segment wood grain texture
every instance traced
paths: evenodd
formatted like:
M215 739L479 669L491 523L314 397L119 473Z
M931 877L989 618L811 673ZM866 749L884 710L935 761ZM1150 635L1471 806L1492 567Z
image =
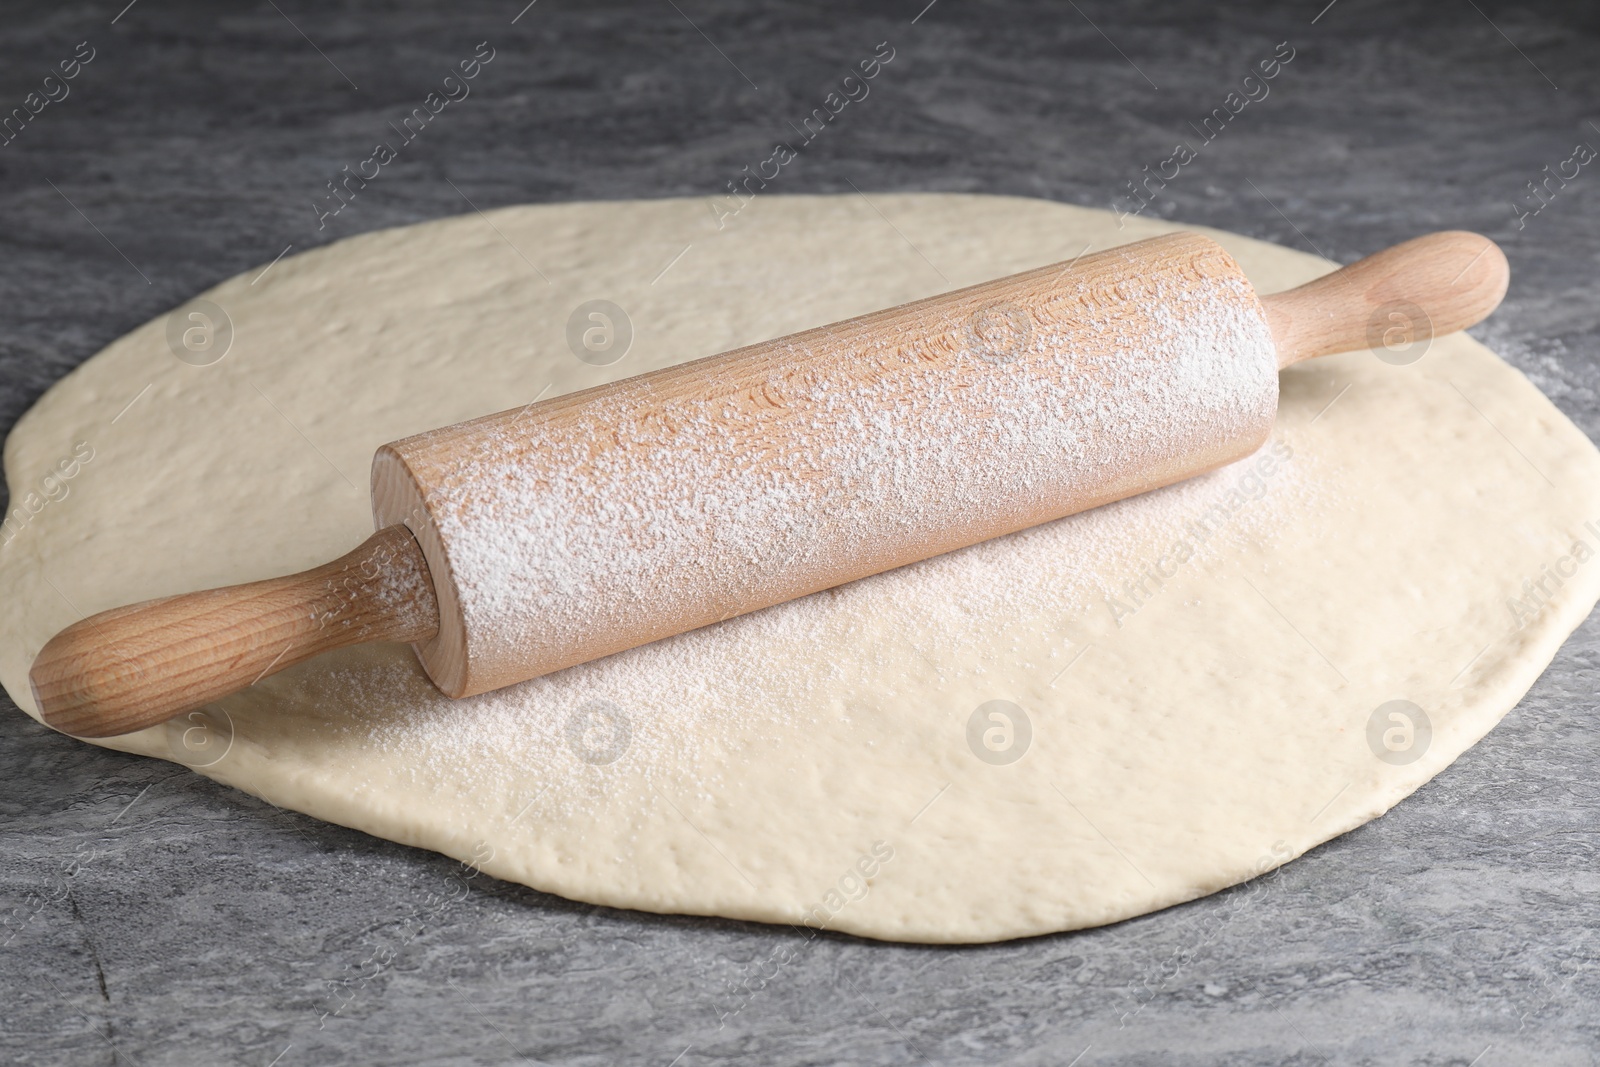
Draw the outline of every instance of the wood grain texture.
M32 668L34 694L47 723L83 737L131 732L203 705L322 652L366 641L410 641L436 685L456 698L495 689L1173 483L1242 458L1270 433L1277 386L1269 364L1201 382L1223 397L1184 396L1158 432L1128 436L1121 431L1151 413L1127 410L1129 379L1175 373L1190 347L1228 347L1208 332L1228 321L1270 330L1278 367L1336 352L1424 340L1477 323L1500 304L1509 271L1497 245L1474 233L1444 232L1411 240L1287 292L1258 299L1230 255L1208 238L1190 232L1166 235L422 434L378 449L372 483L378 533L349 556L304 574L114 609L71 626L46 644ZM562 620L527 609L509 640L493 618L472 615L468 586L500 577L467 567L462 542L500 536L481 517L462 520L461 500L490 498L497 524L565 462L550 442L574 443L618 470L673 436L684 450L735 457L722 467L706 461L691 486L669 469L593 487L595 499L627 500L629 515L671 515L716 485L789 479L807 542L775 563L766 545L753 554L727 550L709 521L693 550L650 575L625 575ZM941 442L900 443L902 493L869 503L864 523L847 518L861 504L850 480L816 462L815 444L840 412L823 402L842 395L870 396L912 429L934 370L948 406L922 426L978 425L1016 418L993 384L1028 377L1050 382L1058 401L1087 398L1123 411L1117 419L1074 424L1072 452L1052 452L1030 474L1021 451L1007 454L1016 476L965 483L967 472L984 468L977 446L943 468L919 466L916 457ZM861 469L880 461L882 441L846 430L838 466ZM498 476L474 483L476 460L493 452Z
M34 696L45 722L60 731L84 737L112 736L148 727L254 684L264 677L332 649L372 641L422 641L437 629L437 606L417 542L403 526L381 529L351 553L335 561L295 575L158 599L99 613L64 629L44 646L30 671Z
M1501 248L1484 236L1464 231L1442 231L1403 242L1292 290L1262 297L1277 348L1280 368L1320 356L1362 349L1399 348L1475 325L1496 309L1506 293L1510 270Z
M376 521L409 524L428 558L440 605L440 633L418 651L434 683L452 697L484 692L938 555L1203 473L1249 454L1271 432L1277 381L1265 316L1241 268L1218 243L1200 234L1175 232L425 433L380 447L372 468Z

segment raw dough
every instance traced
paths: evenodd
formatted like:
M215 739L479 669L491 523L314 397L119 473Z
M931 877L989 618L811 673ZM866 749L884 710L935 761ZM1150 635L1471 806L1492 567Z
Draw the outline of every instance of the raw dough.
M878 938L938 942L995 940L1111 922L1236 884L1380 814L1449 764L1513 706L1600 594L1600 453L1523 378L1476 342L1457 334L1406 366L1358 352L1284 372L1279 430L1258 456L1205 478L475 699L451 703L431 689L405 647L378 645L312 661L191 717L106 744L184 763L274 803L472 862L491 874L601 905L816 925ZM1170 225L1025 199L934 195L759 198L721 229L701 200L522 207L364 235L229 280L192 303L121 338L52 389L12 432L4 454L14 516L0 537L0 682L28 710L27 666L47 637L82 614L149 597L295 571L337 556L371 532L365 470L377 444L428 428L1173 229ZM593 299L624 308L633 336L624 358L603 367L569 348L569 317ZM1217 232L1263 292L1298 284L1330 268L1309 255Z

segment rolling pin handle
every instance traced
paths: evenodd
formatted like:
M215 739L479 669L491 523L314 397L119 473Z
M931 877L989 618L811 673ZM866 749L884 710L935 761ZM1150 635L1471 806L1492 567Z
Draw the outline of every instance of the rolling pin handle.
M1412 239L1365 258L1297 288L1261 298L1276 345L1280 369L1309 358L1349 351L1408 345L1476 325L1496 309L1505 295L1510 271L1502 250L1487 237L1464 231L1442 231Z
M153 726L249 686L268 675L333 649L374 641L424 642L438 630L438 610L429 570L415 538L405 526L384 527L349 554L333 562L296 575L158 599L103 612L69 626L46 643L29 671L34 698L43 720L57 730L80 737L105 737Z

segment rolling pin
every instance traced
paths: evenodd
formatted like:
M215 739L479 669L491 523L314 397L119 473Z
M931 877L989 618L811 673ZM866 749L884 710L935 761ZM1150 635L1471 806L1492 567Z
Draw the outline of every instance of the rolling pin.
M1247 456L1267 440L1276 416L1279 368L1319 355L1426 339L1477 323L1497 307L1509 273L1500 248L1477 234L1444 231L1405 242L1291 291L1259 298L1235 261L1216 242L1192 232L1166 235L410 437L378 448L371 473L376 534L344 558L301 574L115 608L69 626L43 646L30 675L42 719L67 734L107 737L155 725L330 649L371 641L410 642L433 683L453 698L489 691L1186 479Z

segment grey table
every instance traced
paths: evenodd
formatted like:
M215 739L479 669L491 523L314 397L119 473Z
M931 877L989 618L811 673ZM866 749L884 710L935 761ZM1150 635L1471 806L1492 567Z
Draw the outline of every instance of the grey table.
M48 104L0 150L0 431L53 381L118 335L236 271L360 231L519 202L717 194L881 40L897 50L869 97L783 172L780 192L931 190L1022 194L1105 208L1286 40L1296 58L1146 210L1350 259L1426 229L1472 227L1503 241L1515 273L1506 307L1480 332L1593 437L1600 431L1600 162L1584 168L1533 215L1526 185L1600 137L1600 20L1591 4L1343 0L1225 6L900 0L856 7L688 0L628 4L190 3L6 4L0 34L0 108L9 113L85 40L94 51L63 99ZM7 705L0 713L0 1060L38 1064L706 1064L1545 1064L1595 1063L1600 1040L1597 846L1600 731L1588 720L1600 675L1600 625L1591 619L1492 736L1393 813L1254 884L1109 928L973 949L931 949L821 936L773 974L768 959L798 942L790 929L609 911L478 878L461 895L454 862L285 812L167 764L106 752L50 734ZM497 50L492 68L345 210L319 230L314 201L482 40Z

